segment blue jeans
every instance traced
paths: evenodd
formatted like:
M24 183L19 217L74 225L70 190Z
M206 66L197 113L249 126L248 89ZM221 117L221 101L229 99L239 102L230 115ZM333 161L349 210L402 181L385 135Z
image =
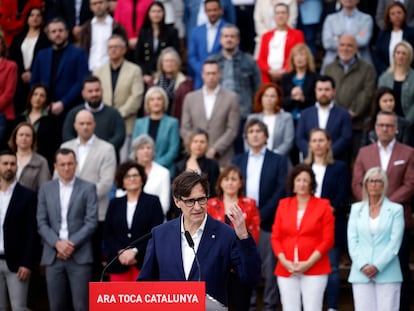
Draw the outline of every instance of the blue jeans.
M339 297L340 285L339 262L340 257L341 253L341 249L335 245L329 252L329 256L331 267L331 272L328 277L327 291L327 303L328 309L330 308L337 309Z

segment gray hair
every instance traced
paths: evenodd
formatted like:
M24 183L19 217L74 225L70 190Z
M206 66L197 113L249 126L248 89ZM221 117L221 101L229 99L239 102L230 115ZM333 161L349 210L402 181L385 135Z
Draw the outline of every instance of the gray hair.
M376 175L380 175L380 177L383 182L383 188L380 200L381 205L386 195L388 187L388 179L386 173L379 167L373 167L368 170L365 174L364 178L363 179L363 184L362 193L363 201L369 204L369 199L368 194L366 188L368 181L372 176Z
M155 143L151 136L150 136L147 134L142 134L140 135L134 139L131 145L131 152L129 157L133 160L136 160L135 154L137 150L138 149L145 145L149 145L154 151L155 153Z

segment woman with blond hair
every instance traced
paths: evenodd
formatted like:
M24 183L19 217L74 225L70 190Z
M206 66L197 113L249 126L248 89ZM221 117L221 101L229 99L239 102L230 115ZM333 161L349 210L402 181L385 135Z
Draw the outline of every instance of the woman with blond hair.
M176 118L169 116L165 113L168 108L168 98L164 89L158 86L153 86L146 92L144 100L144 106L147 116L137 119L135 125L132 136L132 140L142 134L147 134L152 138L155 143L155 150L154 161L170 170L171 175L174 171L174 163L179 151L180 146L179 125L178 121Z
M303 44L297 44L291 51L289 58L289 69L291 70L283 75L281 85L284 94L283 103L283 107L286 111L291 112L293 118L295 122L300 118L300 111L315 104L315 92L314 92L316 81L318 75L315 70L314 58L309 48L306 44L302 43Z
M327 304L328 310L337 310L340 290L340 285L339 262L342 252L346 249L346 216L348 209L348 203L350 192L350 178L347 165L341 161L334 160L331 145L331 140L328 132L323 129L316 128L311 131L309 137L309 151L304 163L310 166L315 175L316 183L316 189L314 195L317 197L328 199L335 216L335 242L334 246L329 252L329 256L331 268L331 272L328 277L327 292Z
M413 124L414 122L414 71L410 66L413 60L413 48L409 42L405 41L401 41L395 46L393 54L393 63L386 72L381 75L378 82L378 87L383 86L389 87L393 90L395 99L395 106L394 110L397 115L403 117Z
M400 291L402 279L402 274L398 254L403 238L404 224L403 207L399 204L389 201L386 196L388 182L386 173L378 166L367 170L363 180L363 200L352 205L348 223L348 248L352 263L348 280L352 285L355 311L376 310L398 311L400 303Z

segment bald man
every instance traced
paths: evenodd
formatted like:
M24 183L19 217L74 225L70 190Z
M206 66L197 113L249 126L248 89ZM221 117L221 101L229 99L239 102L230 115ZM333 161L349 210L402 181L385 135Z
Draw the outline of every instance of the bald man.
M347 110L352 120L353 138L353 153L354 159L359 149L362 133L364 120L369 116L373 95L375 88L375 71L373 65L358 57L358 45L355 37L349 34L344 34L339 38L337 50L338 56L334 61L326 66L325 70L325 74L333 78L336 85L336 95L335 100L339 106L341 106Z
M86 109L82 109L76 115L74 125L77 137L62 144L62 148L72 149L75 153L78 161L77 169L75 175L80 178L95 184L96 186L99 208L98 214L99 218L98 228L93 238L94 252L93 280L99 280L100 274L102 267L102 252L100 247L102 235L102 228L108 204L108 194L111 189L114 180L114 176L116 165L116 157L113 145L97 137L94 133L96 125L94 115Z

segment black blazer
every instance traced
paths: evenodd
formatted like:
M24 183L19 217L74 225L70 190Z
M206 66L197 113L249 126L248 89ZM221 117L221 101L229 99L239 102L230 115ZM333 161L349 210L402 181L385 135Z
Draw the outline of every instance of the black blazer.
M158 57L163 49L167 47L173 47L179 54L179 44L178 33L176 29L172 26L166 26L165 31L159 35L159 41L157 50L154 50L153 45L154 41L153 32L152 28L141 28L137 45L135 52L134 58L136 63L140 66L144 75L150 75L156 72L157 63Z
M109 259L115 258L120 250L130 245L136 239L150 232L152 228L164 222L164 217L160 202L158 197L141 192L133 218L131 229L128 228L126 216L127 210L127 196L112 199L109 205L104 224L103 238L104 244L104 248ZM139 250L136 256L137 261L136 268L141 269L143 262L148 241L148 239L134 246ZM130 267L121 265L117 259L108 269L109 273L121 273L127 271Z
M37 207L37 197L35 192L17 183L14 189L7 211L3 226L5 258L8 267L11 272L17 272L19 267L23 266L32 270L35 263L39 238L37 231L36 211Z
M389 60L390 55L389 54L389 47L391 36L391 31L380 31L377 38L376 42L376 46L374 54L374 62L377 74L378 77L387 70L390 65ZM414 28L409 27L405 26L403 30L403 39L409 42L413 47L414 43ZM414 70L414 60L411 66Z
M16 115L22 113L25 109L30 88L30 83L24 83L21 78L22 73L26 71L24 67L23 57L21 49L21 46L25 38L27 33L23 32L16 36L11 44L9 53L10 59L16 62L18 67L18 73L17 86L14 99ZM29 70L31 70L34 60L39 50L49 47L51 44L43 30L41 31L38 39L35 45L32 62L30 66Z
M56 0L55 7L55 12L56 16L63 18L66 22L69 30L71 31L76 24L75 0ZM79 26L80 26L93 17L93 14L90 9L89 0L82 0L82 2L79 17Z
M283 109L289 112L296 108L297 108L301 111L313 105L314 105L316 99L315 96L315 87L318 74L314 72L308 72L307 71L302 89L305 99L304 103L291 99L291 91L295 86L293 82L293 79L297 72L289 72L282 75L281 87L283 91Z

